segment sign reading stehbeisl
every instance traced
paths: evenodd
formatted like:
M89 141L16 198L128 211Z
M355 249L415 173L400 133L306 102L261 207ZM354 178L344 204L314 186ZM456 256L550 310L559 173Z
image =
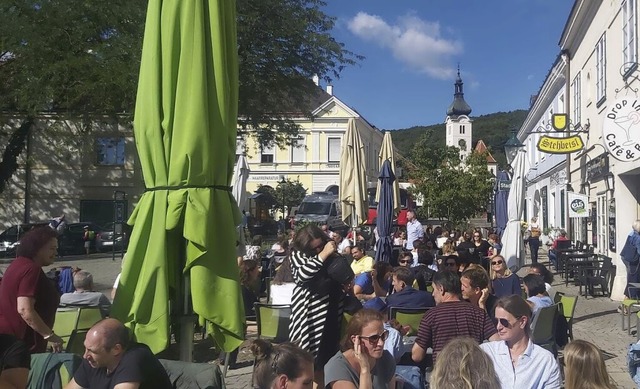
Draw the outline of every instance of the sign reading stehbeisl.
M537 148L542 152L552 154L567 154L582 150L584 146L584 144L580 136L576 135L563 137L557 135L553 136L543 135L538 139ZM568 119L567 114L552 114L552 127L558 133L562 133L567 129L568 123Z
M616 159L625 162L630 162L640 159L640 98L634 97L621 98L615 101L607 111L603 123L603 143L608 152Z

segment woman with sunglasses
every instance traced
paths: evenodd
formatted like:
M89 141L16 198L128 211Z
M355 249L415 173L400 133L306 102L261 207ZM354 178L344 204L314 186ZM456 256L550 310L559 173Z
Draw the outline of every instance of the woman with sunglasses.
M362 309L354 315L347 326L344 337L341 343L341 351L335 354L324 367L325 379L328 388L367 389L380 389L395 388L394 376L396 363L392 355L384 349L384 343L390 333L383 326L384 316L379 312L368 309Z
M472 241L475 245L476 251L481 257L485 257L489 256L489 250L490 250L492 246L491 245L488 241L483 239L481 232L479 230L473 232L473 237Z
M520 284L520 279L516 274L511 272L507 267L505 259L500 254L491 259L490 264L490 277L492 281L492 288L494 295L498 298L515 294L517 295L521 295L522 291Z
M310 224L298 231L291 246L290 261L293 277L296 284L293 290L291 308L290 339L298 344L303 349L312 353L315 359L315 381L318 387L324 387L322 368L339 348L340 336L340 327L342 319L345 294L342 288L326 282L328 275L326 262L329 257L335 255L337 248L337 243L329 238L316 224Z
M559 389L561 384L559 367L553 354L539 346L534 344L530 337L531 310L528 303L521 296L515 295L500 298L496 305L495 314L496 327L500 340L481 344L480 346L489 356L493 362L503 389L511 388L526 389Z

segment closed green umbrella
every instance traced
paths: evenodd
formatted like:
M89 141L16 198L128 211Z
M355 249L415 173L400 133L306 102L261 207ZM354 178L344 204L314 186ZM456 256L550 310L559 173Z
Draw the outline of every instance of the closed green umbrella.
M151 0L148 6L134 123L135 137L146 188L129 221L134 227L112 313L132 329L138 341L145 343L156 353L169 345L169 325L176 322L170 315L193 312L213 324L209 328L218 344L226 351L234 350L242 342L244 315L235 250L235 226L240 223L240 215L230 187L235 155L238 91L238 73L235 4L234 0L176 1ZM188 318L182 321L185 328L193 325ZM190 344L193 339L179 339Z

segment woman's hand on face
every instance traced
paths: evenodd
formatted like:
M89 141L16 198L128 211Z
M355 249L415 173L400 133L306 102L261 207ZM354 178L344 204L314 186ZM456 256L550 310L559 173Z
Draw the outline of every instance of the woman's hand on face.
M337 246L336 248L336 244L334 241L330 241L325 244L325 245L323 249L320 254L320 257L324 260L325 260L331 256L332 254L336 252Z
M357 335L354 344L354 355L358 361L360 365L361 372L370 370L369 361L367 356L366 349L362 347L362 342L361 337Z

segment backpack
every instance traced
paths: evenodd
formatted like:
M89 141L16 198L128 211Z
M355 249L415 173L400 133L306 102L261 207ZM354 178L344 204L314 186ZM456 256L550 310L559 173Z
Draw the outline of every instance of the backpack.
M95 239L96 234L95 231L89 230L87 236L88 234L88 240L90 241L94 239Z

